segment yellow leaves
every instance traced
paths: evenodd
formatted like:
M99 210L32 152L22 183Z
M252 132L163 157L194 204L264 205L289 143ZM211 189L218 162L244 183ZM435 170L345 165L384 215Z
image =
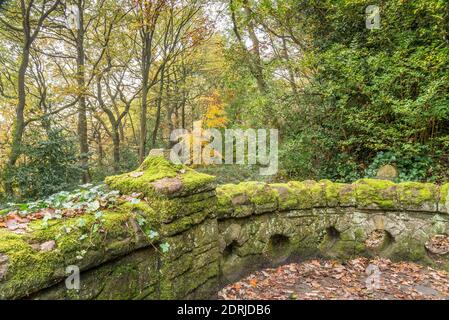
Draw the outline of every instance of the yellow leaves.
M210 144L211 139L211 135L209 130L203 128L203 121L199 120L194 122L192 131L180 136L179 144L182 145L184 150L189 150L189 158L187 162L192 164L192 168L199 164L204 165L210 165L207 158L222 158L222 154L217 150L214 149Z
M220 93L215 89L210 96L203 99L207 106L207 110L204 116L206 128L225 128L228 122L227 113L226 115L225 107L221 100Z

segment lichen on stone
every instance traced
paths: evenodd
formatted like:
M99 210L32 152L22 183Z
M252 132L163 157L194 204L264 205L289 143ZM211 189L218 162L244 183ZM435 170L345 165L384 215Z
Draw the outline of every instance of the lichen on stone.
M374 209L389 209L391 210L399 207L397 195L397 185L392 182L387 180L367 179L362 179L355 182L356 190L356 203L357 207L361 208Z
M324 190L324 192L326 199L326 207L337 207L342 205L347 206L349 201L342 197L345 196L349 196L343 192L347 189L347 184L333 182L329 180L320 180L319 182Z
M342 207L355 207L356 205L357 198L356 197L356 189L357 185L355 184L344 184L338 183L340 184L336 184L338 191L339 206Z
M325 191L322 184L312 180L307 180L302 182L296 181L292 181L288 182L288 186L292 189L292 192L296 195L297 199L297 209L307 209L315 207L326 207L326 198Z
M449 213L449 183L448 183L441 185L439 198L438 211L440 211L438 212Z
M47 226L38 220L29 224L31 232L21 235L15 234L5 229L0 229L0 254L7 258L7 268L0 282L0 298L6 298L23 297L60 279L65 276L65 266L73 264L79 265L81 270L93 267L120 255L126 254L141 247L150 245L150 241L143 233L136 221L136 213L126 205L113 210L104 212L100 221L92 214L85 214L78 217L49 220ZM151 216L141 211L147 221L154 221ZM79 223L81 218L83 223Z
M436 212L437 208L439 193L439 188L434 184L429 183L409 182L402 182L397 185L397 193L401 208L405 210L420 211Z
M371 255L369 236L373 230L388 231L394 238L388 246L379 248L379 253L389 258L411 260L433 265L436 260L426 252L425 244L431 234L449 234L449 217L438 212L447 212L449 200L449 183L440 187L433 184L412 182L396 183L375 179L363 179L351 184L335 183L329 180L280 183L247 182L220 186L215 190L213 177L200 174L183 166L174 165L160 157L150 157L136 171L107 179L110 187L125 193L144 193L143 200L121 203L103 213L101 221L92 213L76 217L50 220L45 227L40 220L30 223L31 232L23 235L15 234L5 229L0 229L0 298L21 298L61 281L65 275L65 265L78 264L84 274L90 274L90 286L94 285L94 274L103 279L110 274L113 281L107 281L103 290L87 290L82 294L58 292L58 297L71 298L183 298L200 295L203 288L213 288L221 278L231 279L266 263L273 263L298 254L302 257L325 256L346 259L360 255ZM160 252L157 246L163 240L171 249L166 253ZM326 229L335 227L337 237L326 236ZM146 257L152 263L143 263L130 257ZM438 257L449 268L447 254ZM114 281L123 293L114 292ZM141 284L140 272L148 272L143 279ZM144 254L135 254L141 250L152 250ZM152 234L151 240L146 233Z
M132 172L116 176L106 177L105 182L111 189L118 190L124 194L130 194L136 192L140 192L149 197L165 196L170 198L214 189L215 185L215 178L209 175L200 173L186 166L174 164L161 156L149 156L140 166L138 169Z
M270 185L272 189L276 192L277 200L279 208L279 211L284 211L296 209L298 206L298 199L295 194L294 190L291 187L291 186L286 183L275 183Z

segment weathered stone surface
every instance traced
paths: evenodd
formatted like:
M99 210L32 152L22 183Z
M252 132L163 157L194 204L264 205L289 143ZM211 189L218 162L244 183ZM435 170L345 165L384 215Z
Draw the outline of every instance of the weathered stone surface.
M31 232L21 236L0 228L0 298L73 299L160 299L209 298L221 284L235 280L247 273L263 266L274 265L296 258L327 257L344 260L359 255L369 256L378 255L397 260L411 260L449 270L449 258L446 252L433 252L429 248L429 241L433 236L449 234L449 184L438 186L433 184L408 182L399 184L379 179L363 179L351 184L334 183L328 180L271 184L252 182L220 186L215 190L213 177L199 174L188 168L171 164L162 157L150 157L134 172L106 179L108 184L124 193L143 192L147 200L136 204L125 203L104 212L101 232L89 233L96 221L93 215L84 215L85 227L76 227L76 217L52 222L44 229L39 221L30 224ZM82 282L80 291L67 290L64 283L66 265L80 266ZM379 246L370 246L372 234L384 235ZM147 233L151 230L158 235L149 239ZM71 229L70 233L60 232L67 227ZM161 244L169 250L161 250Z
M338 189L338 202L340 207L356 207L357 203L356 196L356 187L358 187L354 184L338 184L339 188Z
M413 211L432 212L437 212L438 208L439 194L439 186L429 183L405 182L397 185L398 200L400 204L400 208L403 210Z
M449 213L449 183L446 183L440 187L439 202L438 207L438 211L444 213Z
M388 164L389 165L385 165L379 168L376 175L376 178L384 180L395 180L398 176L398 171L396 167Z
M178 178L163 178L152 183L156 192L166 194L173 194L181 191L183 187L183 185L182 181Z
M239 194L234 196L233 196L231 200L233 206L244 205L242 204L247 204L249 203L249 199L247 195L245 194Z
M277 194L277 200L279 208L279 211L285 211L292 210L298 208L298 201L297 197L296 197L293 189L287 184L271 184L270 186Z
M222 234L227 236L221 242L220 252L223 252L221 261L222 269L222 278L229 281L237 278L261 265L277 263L275 257L267 254L271 238L286 239L280 247L291 256L299 255L303 258L311 255L345 259L359 255L369 255L377 254L394 259L405 259L438 266L447 269L449 265L445 257L442 262L431 258L426 252L425 243L433 235L440 233L445 234L449 232L448 217L436 213L444 208L449 187L442 188L433 184L409 182L397 184L377 179L364 179L351 184L334 183L326 180L317 182L311 181L268 185L276 194L278 201L278 211L267 212L255 219L256 211L254 205L251 212L247 212L248 201L241 201L239 205L224 200L237 191L241 194L249 194L251 186L247 184L228 185L218 192L219 206L233 206L232 215L222 215L219 225ZM380 246L376 248L368 248L365 243L372 233L377 231L386 234ZM235 242L232 248L225 249L231 239L235 239L237 235L246 234L247 241L241 244ZM246 211L245 216L236 215L243 207ZM332 236L327 233L330 229L336 230ZM286 223L285 218L291 219L292 223ZM241 228L236 227L235 223L240 224Z
M356 187L356 205L358 208L373 209L394 210L395 208L399 209L398 203L397 192L397 185L390 181L385 180L365 179L361 179L355 183Z
M59 299L84 300L91 299L108 300L131 299L158 299L157 285L160 278L158 271L158 256L153 248L148 248L135 251L124 257L110 263L88 271L84 272L81 277L80 286L79 290L72 289L68 290L64 282L31 295L28 299L49 300Z
M228 245L232 243L234 241L238 242L241 236L241 232L242 230L241 225L233 223L235 224L232 224L225 230L223 234L226 245Z
M50 251L54 249L56 245L56 242L54 240L50 240L45 242L41 244L40 245L40 250L44 252Z
M135 192L143 193L148 197L159 197L164 196L169 198L194 194L216 189L215 188L215 179L211 176L197 172L192 169L182 165L175 165L162 156L149 156L136 171L116 176L106 178L105 183L113 189L118 190L125 194L131 194ZM133 174L137 172L137 177Z
M109 210L103 212L100 229L93 233L93 224L98 224L94 214L84 214L82 226L78 225L78 217L50 220L47 226L43 226L42 221L33 221L29 226L31 231L22 235L15 234L5 229L0 229L0 254L3 260L0 264L0 298L4 299L25 297L64 280L66 265L77 265L82 272L97 268L117 258L129 255L142 248L153 247L157 248L161 243L169 244L171 237L195 229L195 225L204 224L209 216L213 216L216 200L212 177L194 172L171 164L163 158L148 158L136 172L140 174L125 174L116 179L111 179L112 184L123 187L122 192L131 191L138 186L145 186L142 192L151 190L151 201L142 201L136 204L127 202ZM160 260L169 259L169 255L157 250ZM164 198L165 187L168 183L170 196ZM147 234L151 229L158 236L150 238ZM191 241L204 242L204 239L195 239L195 234ZM213 241L206 237L208 243ZM175 248L169 252L174 254ZM178 187L182 182L182 188Z

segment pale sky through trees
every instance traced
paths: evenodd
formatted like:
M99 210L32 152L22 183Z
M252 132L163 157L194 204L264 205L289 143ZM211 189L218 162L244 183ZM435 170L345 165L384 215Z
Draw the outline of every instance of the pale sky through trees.
M192 129L194 121L202 121L207 126L227 126L231 128L278 129L280 134L280 176L275 178L328 179L347 181L374 175L376 168L385 163L395 162L405 172L400 179L443 181L447 175L447 104L448 11L448 3L440 0L386 1L379 9L381 25L389 27L371 30L366 27L366 12L369 2L352 0L337 3L332 1L272 0L8 0L0 16L0 181L5 181L1 189L10 194L37 196L40 190L25 190L30 184L22 181L19 172L36 170L38 161L51 161L36 154L52 154L51 162L61 164L61 172L38 170L40 182L48 177L70 177L46 186L73 185L79 182L66 172L81 170L84 181L101 181L105 176L135 168L153 148L171 147L170 134L175 128ZM68 7L80 13L80 28L67 25L66 14ZM45 150L62 144L68 150Z

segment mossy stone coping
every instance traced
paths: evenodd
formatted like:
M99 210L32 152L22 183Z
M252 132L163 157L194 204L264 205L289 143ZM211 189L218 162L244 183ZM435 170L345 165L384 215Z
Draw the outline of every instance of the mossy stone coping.
M86 270L159 241L163 238L183 231L205 219L216 202L215 193L209 191L215 189L214 177L199 173L185 166L172 164L161 156L147 158L138 169L130 173L107 178L106 182L111 189L119 190L123 194L142 193L146 196L146 200L136 204L126 202L110 209L104 210L100 220L93 214L84 214L78 217L49 220L47 226L41 219L29 223L29 231L24 234L16 234L7 229L0 229L0 299L25 297L39 289L47 287L61 280L66 275L65 268L69 265L77 265L82 270ZM145 234L150 229L155 231L160 235L150 240ZM142 220L146 221L144 225L137 224ZM100 231L93 232L94 228Z
M189 195L215 189L215 178L209 175L197 172L194 170L183 165L176 165L171 163L162 156L149 156L141 165L137 170L131 172L116 176L107 177L105 182L111 189L118 190L125 194L130 194L135 192L142 193L148 197L165 197L170 198Z
M409 182L395 183L387 180L369 179L361 179L351 184L335 183L328 180L314 181L293 181L286 183L269 184L258 182L243 182L239 184L222 185L217 188L218 204L217 212L225 217L232 216L236 217L268 212L330 207L352 207L362 209L401 211L403 210L433 213L448 213L449 203L449 183L440 186L430 183Z
M235 185L224 185L216 187L214 177L197 172L182 165L174 165L161 156L147 158L138 169L132 172L107 178L105 183L112 189L119 190L122 194L142 193L146 199L137 204L126 202L104 211L100 220L93 214L85 214L80 217L49 220L46 226L40 220L30 223L28 233L16 234L6 229L0 229L0 299L21 298L62 281L66 276L65 267L72 264L78 265L81 271L90 269L143 248L182 234L193 227L212 221L216 225L228 218L241 218L247 216L314 208L341 208L341 214L345 213L345 207L386 212L419 212L433 214L447 214L449 210L449 183L439 186L434 184L410 182L398 183L375 179L362 179L351 184L335 183L328 180L269 184L257 182L245 182ZM218 245L219 234L204 233L203 238L194 240ZM158 236L150 239L145 235L148 230L156 231ZM212 262L213 270L219 268ZM137 223L144 218L145 224ZM81 217L84 223L79 223Z

